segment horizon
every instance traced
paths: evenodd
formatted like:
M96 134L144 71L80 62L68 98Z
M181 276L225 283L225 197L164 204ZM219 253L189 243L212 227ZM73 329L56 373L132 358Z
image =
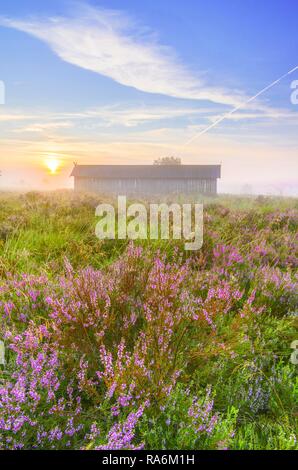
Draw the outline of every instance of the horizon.
M153 5L149 2L110 0L81 2L28 0L25 4L19 0L12 3L4 0L0 15L0 45L2 57L0 97L0 190L45 190L72 188L70 174L75 160L78 164L152 164L155 159L172 155L181 158L183 164L221 164L222 176L218 183L219 193L264 194L298 196L298 141L297 137L298 107L296 100L298 86L296 18L298 14L298 3L278 0L270 7L255 0L229 8L227 2L213 0L212 5L190 0L182 5L179 1L165 0L162 5Z

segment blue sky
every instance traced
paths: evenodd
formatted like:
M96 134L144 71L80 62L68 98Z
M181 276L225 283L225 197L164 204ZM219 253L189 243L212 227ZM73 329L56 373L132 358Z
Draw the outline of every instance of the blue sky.
M151 163L155 158L172 154L180 156L184 163L223 163L222 190L238 190L249 185L257 191L266 187L269 191L294 193L297 187L298 106L291 103L291 82L298 79L298 70L203 135L198 135L208 126L298 64L298 40L297 31L298 3L293 0L258 1L214 0L208 2L196 0L154 2L145 0L99 1L78 2L2 0L0 11L0 45L1 59L0 78L6 86L5 104L0 105L0 154L3 185L34 184L54 186L70 185L68 175L73 160L84 163ZM50 178L46 173L44 161L54 157L60 161L60 173Z

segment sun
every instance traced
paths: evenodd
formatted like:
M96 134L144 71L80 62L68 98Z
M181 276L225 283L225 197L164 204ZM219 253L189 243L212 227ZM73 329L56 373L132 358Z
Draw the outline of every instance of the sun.
M56 174L58 169L61 165L61 161L55 157L50 157L45 160L45 164L52 175L54 175Z

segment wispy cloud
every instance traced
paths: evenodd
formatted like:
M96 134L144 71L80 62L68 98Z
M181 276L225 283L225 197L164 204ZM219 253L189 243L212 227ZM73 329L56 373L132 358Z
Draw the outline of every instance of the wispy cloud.
M57 121L58 122L37 123L33 123L27 126L18 128L15 129L15 132L32 132L41 133L45 131L64 129L73 127L73 123L69 122Z
M94 131L100 131L100 135L114 136L116 140L124 131L129 129L129 138L133 137L138 141L146 134L152 138L158 134L165 143L178 145L193 136L204 131L207 126L216 122L222 117L221 106L196 107L183 105L179 102L160 105L151 105L122 103L78 110L61 112L36 110L10 110L4 114L0 114L0 125L2 129L6 129L6 133L12 133L16 136L31 134L47 137L58 135L66 139L71 135L75 135L79 133L81 137L84 135L89 138L93 138ZM226 119L234 121L234 126L229 130L229 135L234 134L236 139L243 130L243 124L248 123L247 132L251 140L254 135L260 136L260 126L270 127L275 123L283 127L283 131L287 128L288 135L297 123L298 116L296 112L283 109L275 109L260 105L260 110L249 109L229 115ZM171 135L163 133L165 129L172 129ZM72 130L65 135L62 131ZM262 134L264 141L266 135Z
M134 105L122 104L120 105L111 105L98 108L88 109L84 111L76 113L65 113L64 118L71 119L94 120L98 125L111 126L137 127L137 126L165 120L175 120L178 118L186 118L205 117L217 111L209 107L199 108L182 106L168 105L159 106L157 105Z
M14 122L18 121L31 120L36 118L36 115L32 114L33 115L29 115L21 112L13 112L15 113L10 113L0 114L0 123L3 122Z
M191 72L176 56L172 48L159 44L155 34L140 26L132 19L122 12L100 8L82 7L77 8L72 16L66 17L20 19L10 18L0 18L0 24L9 27L25 32L47 43L50 47L62 60L110 78L119 83L146 92L166 95L172 97L196 100L205 100L226 105L237 106L242 102L244 97L241 93L227 90L221 87L209 87L202 78L200 72Z
M256 121L261 120L265 120L269 124L274 120L282 120L283 124L290 123L293 121L297 121L298 117L298 113L280 109L268 108L268 109L263 111L257 112L239 112L231 114L226 116L225 119L234 121L251 120ZM208 118L211 122L215 122L222 118L222 114L213 115Z
M219 107L202 107L198 108L190 106L182 106L178 104L160 105L150 105L121 103L123 104L116 104L84 109L70 112L60 112L48 111L44 112L32 110L28 113L19 110L0 115L0 123L14 124L18 125L22 121L26 122L31 121L29 125L19 127L15 130L22 131L39 132L57 128L67 128L75 126L78 123L91 123L93 127L110 127L115 126L132 127L167 120L175 120L179 118L191 119L196 118L206 118L214 113L220 111Z

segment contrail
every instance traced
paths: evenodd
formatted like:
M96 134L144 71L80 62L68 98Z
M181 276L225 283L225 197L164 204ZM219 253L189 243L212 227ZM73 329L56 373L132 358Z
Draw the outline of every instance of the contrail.
M298 65L292 69L264 88L252 97L247 100L224 115L218 119L213 123L204 129L200 132L196 134L187 141L184 145L184 147L188 145L192 142L197 138L216 126L218 124L233 114L237 111L245 106L254 100L268 90L277 84L287 76L291 74L298 69Z

